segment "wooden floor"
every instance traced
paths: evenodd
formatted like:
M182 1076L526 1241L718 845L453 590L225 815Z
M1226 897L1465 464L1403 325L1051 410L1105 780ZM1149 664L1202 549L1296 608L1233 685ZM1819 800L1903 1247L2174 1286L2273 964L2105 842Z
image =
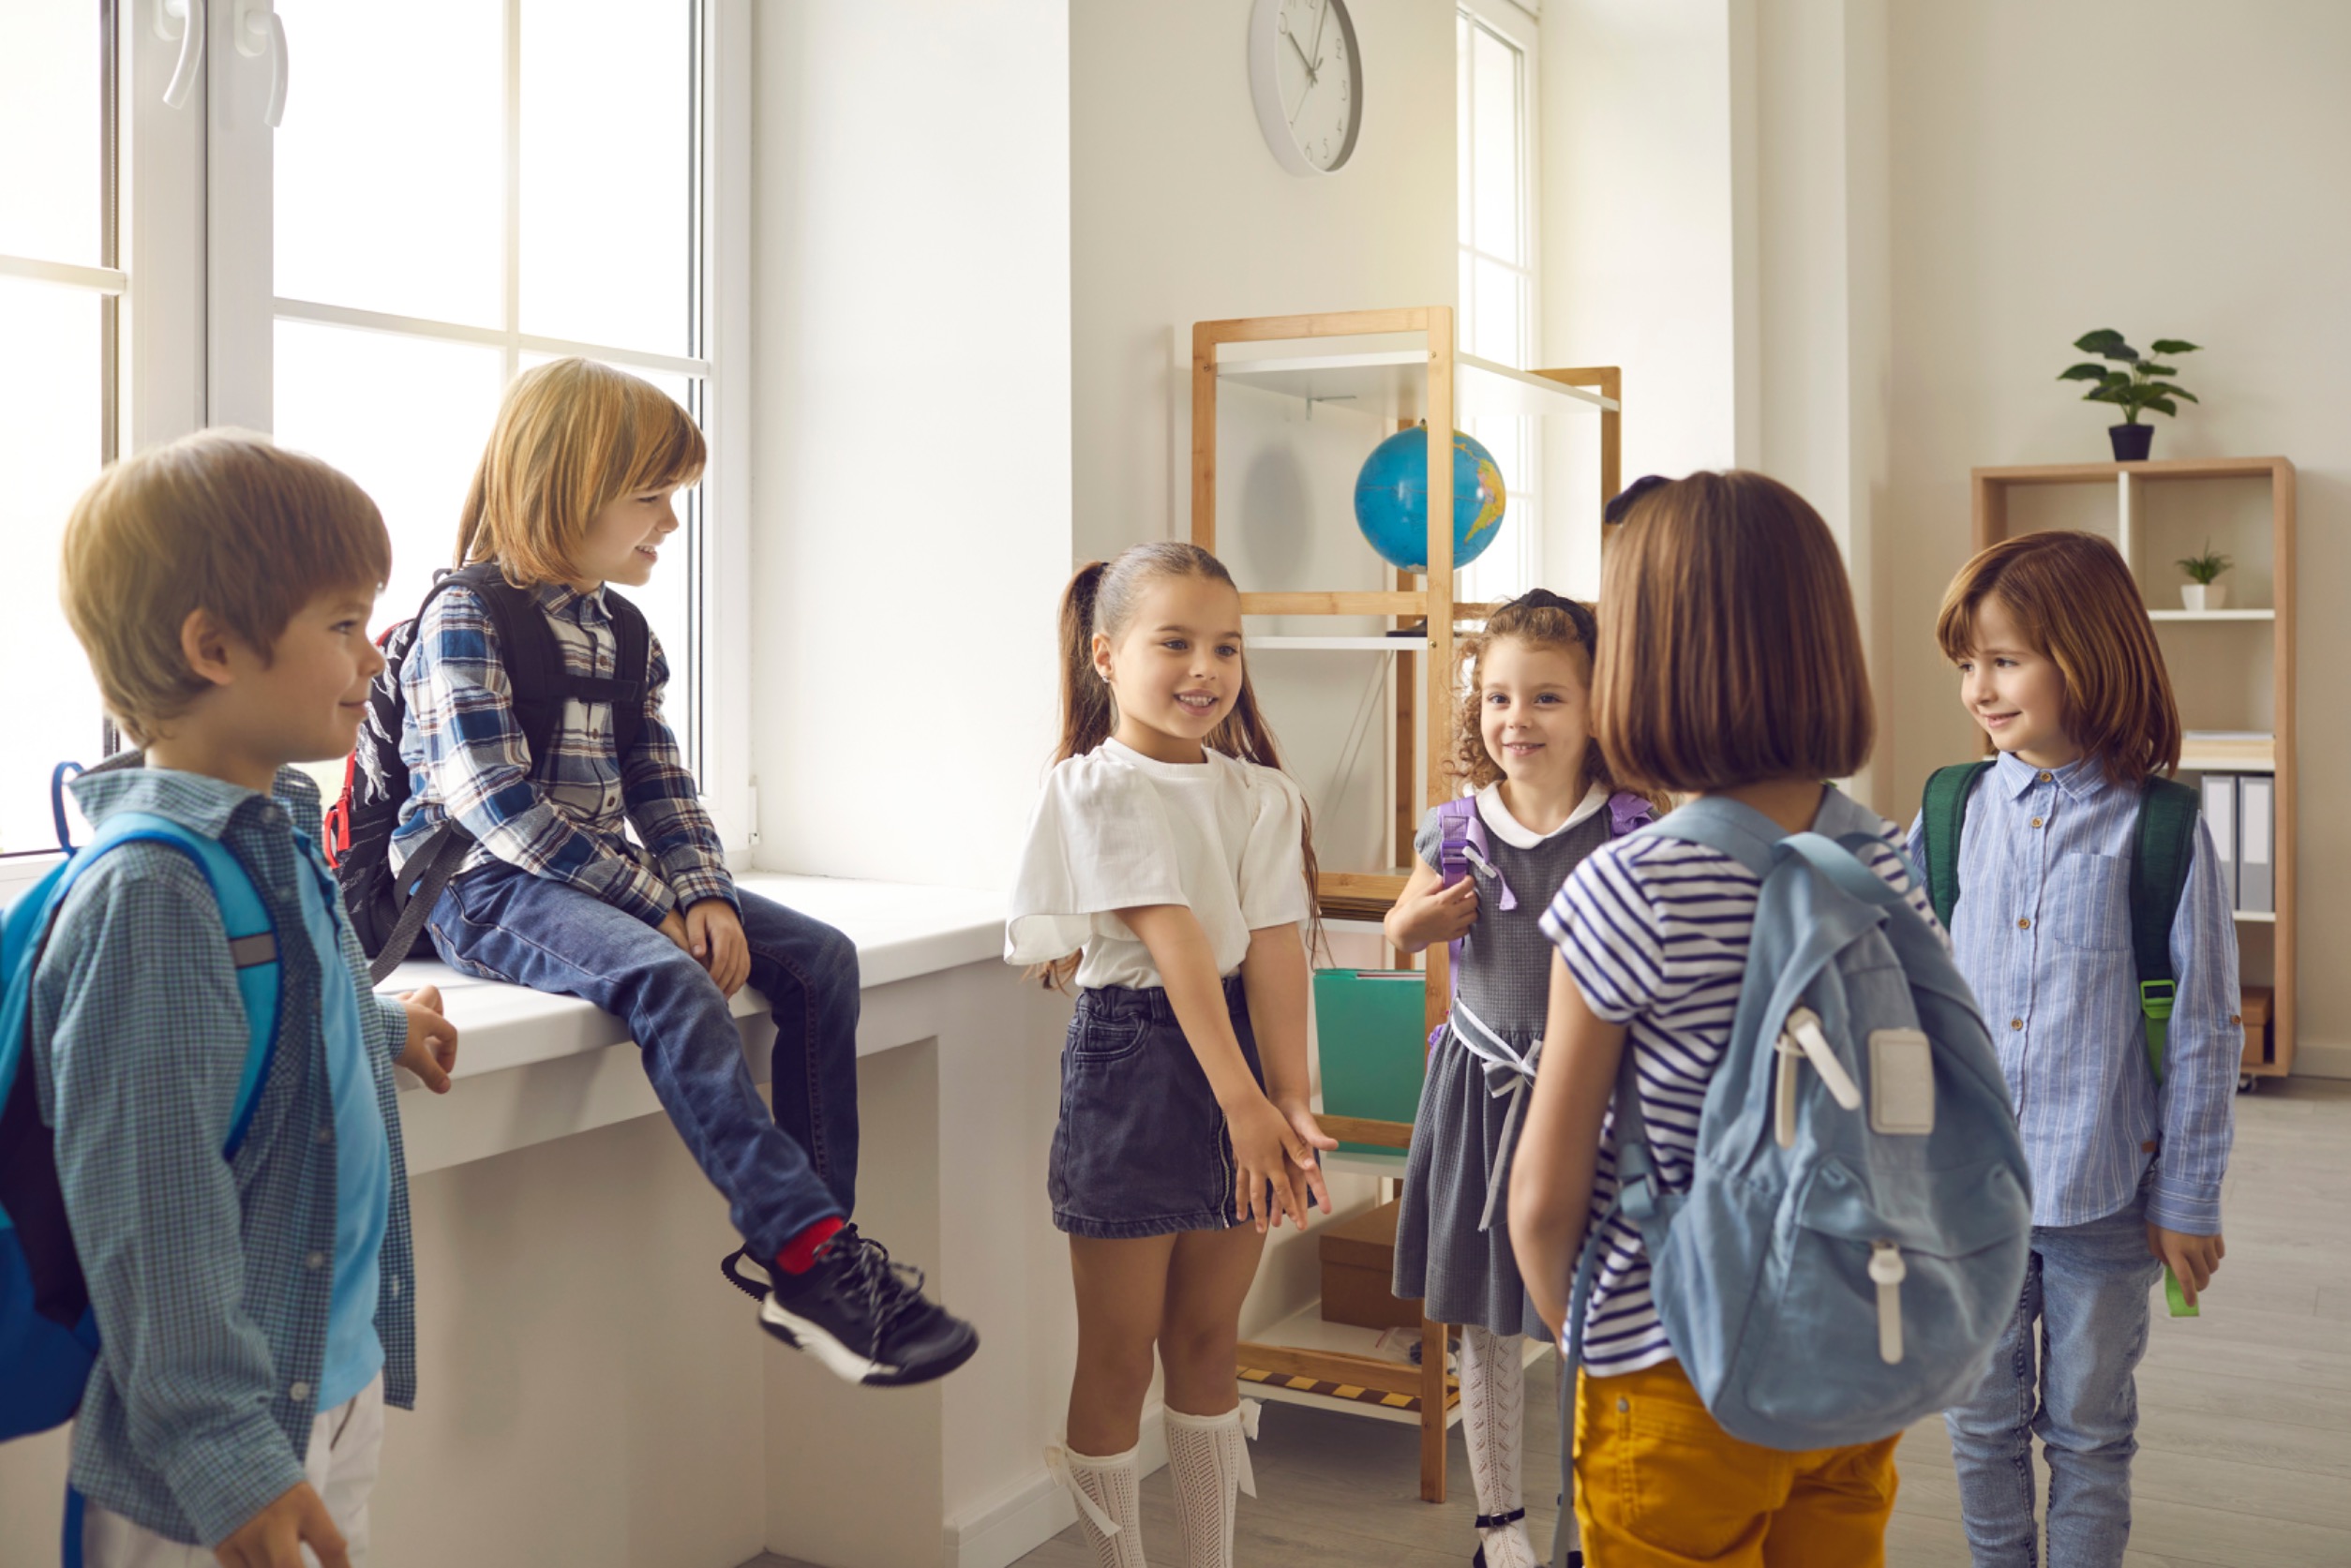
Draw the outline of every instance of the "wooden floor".
M2224 1195L2229 1254L2200 1319L2172 1322L2160 1311L2139 1381L2142 1450L2134 1466L2134 1542L2125 1568L2344 1568L2351 1563L2351 1083L2297 1080L2239 1098L2237 1145ZM1474 1506L1458 1431L1452 1452L1453 1500L1440 1507L1418 1502L1415 1430L1295 1406L1267 1404L1252 1460L1261 1498L1242 1501L1236 1557L1242 1566L1461 1568L1471 1556ZM1887 1542L1893 1568L1967 1568L1948 1449L1939 1419L1918 1426L1901 1447L1902 1493ZM1526 1488L1537 1550L1550 1545L1557 1449L1553 1428L1556 1357L1530 1372ZM1145 1537L1153 1564L1179 1563L1169 1480L1164 1470L1144 1482ZM1091 1568L1075 1527L1022 1560L1022 1568ZM779 1557L745 1568L798 1568Z

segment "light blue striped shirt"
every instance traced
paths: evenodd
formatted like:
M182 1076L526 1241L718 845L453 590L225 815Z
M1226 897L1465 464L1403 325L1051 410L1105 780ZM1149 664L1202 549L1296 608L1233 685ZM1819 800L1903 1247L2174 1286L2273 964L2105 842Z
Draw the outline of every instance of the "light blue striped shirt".
M1959 853L1959 897L1951 920L1954 957L1975 993L2000 1058L2031 1166L2035 1226L2076 1226L2112 1215L2128 1204L2151 1161L2155 1167L2147 1217L2164 1228L2198 1235L2221 1232L2221 1188L2233 1137L2234 1096L2242 1047L2237 944L2229 902L2208 830L2200 821L2186 889L2170 936L2177 992L2160 1090L2148 1059L2132 939L2130 889L2141 791L2113 785L2089 758L2044 771L2004 752L1973 788ZM1924 821L1911 827L1910 853L1924 863Z

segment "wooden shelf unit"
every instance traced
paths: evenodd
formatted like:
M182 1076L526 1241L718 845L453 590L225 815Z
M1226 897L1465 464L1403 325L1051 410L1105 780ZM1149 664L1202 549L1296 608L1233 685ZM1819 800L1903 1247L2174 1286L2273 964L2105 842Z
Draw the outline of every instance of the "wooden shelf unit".
M2272 928L2274 1008L2268 1060L2244 1070L2253 1077L2286 1077L2294 1063L2297 1016L2297 836L2298 760L2296 746L2296 469L2282 455L1978 468L1971 474L1975 549L1980 550L2008 536L2010 491L2026 486L2104 485L2117 491L2119 546L2145 592L2148 584L2136 556L2142 530L2139 513L2143 486L2186 482L2237 479L2267 481L2270 490L2272 605L2197 612L2149 605L2159 629L2176 623L2269 623L2271 665L2273 756L2267 765L2182 754L2182 771L2274 774L2274 913L2239 913L2239 923Z
M1452 473L1451 437L1465 409L1516 414L1574 413L1598 416L1600 502L1621 488L1621 371L1616 367L1572 367L1522 372L1457 352L1453 307L1434 306L1196 322L1192 333L1191 541L1217 549L1218 396L1221 380L1312 401L1339 398L1377 401L1407 429L1416 416L1428 424L1430 475ZM1393 617L1398 629L1427 623L1419 637L1253 638L1250 646L1392 652L1399 659L1397 734L1423 737L1426 780L1415 780L1413 743L1398 745L1394 861L1409 869L1420 807L1447 795L1446 756L1457 698L1456 628L1483 619L1492 606L1456 599L1452 486L1435 482L1429 486L1429 561L1426 575L1397 574L1394 589L1242 593L1244 616ZM1407 1393L1418 1401L1423 1499L1445 1501L1448 1396L1445 1354L1427 1355L1417 1369L1321 1343L1252 1343L1239 1347L1239 1367L1324 1382ZM1403 870L1323 873L1318 885L1325 916L1377 921L1393 903L1406 881ZM1325 1116L1325 1128L1345 1141L1400 1150L1409 1146L1410 1124ZM1427 951L1426 1023L1432 1029L1447 1012L1446 953L1441 945ZM1362 347L1330 340L1419 335L1421 345ZM1448 1326L1423 1319L1423 1346L1445 1346ZM1230 346L1298 344L1278 358L1253 349L1227 357Z

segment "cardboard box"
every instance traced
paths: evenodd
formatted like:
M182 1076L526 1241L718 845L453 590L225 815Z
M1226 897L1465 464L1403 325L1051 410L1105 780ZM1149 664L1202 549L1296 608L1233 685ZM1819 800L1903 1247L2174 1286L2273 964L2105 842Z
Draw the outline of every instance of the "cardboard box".
M2248 1069L2265 1066L2270 1060L2269 1042L2269 1027L2273 1011L2273 989L2262 986L2247 986L2242 989L2239 1013L2244 1038L2241 1066Z
M1319 1244L1323 1293L1320 1316L1326 1322L1373 1329L1421 1326L1421 1303L1400 1300L1392 1293L1395 1243L1400 1202L1392 1201L1361 1215L1330 1225L1320 1232Z

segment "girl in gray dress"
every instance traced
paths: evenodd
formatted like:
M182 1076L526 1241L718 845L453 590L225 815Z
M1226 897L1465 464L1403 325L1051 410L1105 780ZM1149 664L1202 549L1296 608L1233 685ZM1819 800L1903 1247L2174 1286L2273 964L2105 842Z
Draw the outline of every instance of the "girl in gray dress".
M1528 1306L1502 1211L1511 1153L1546 1019L1553 950L1536 922L1575 865L1605 841L1650 819L1649 801L1614 790L1587 724L1595 625L1587 607L1539 589L1498 609L1472 647L1470 691L1455 738L1454 772L1475 795L1430 811L1415 841L1417 859L1404 891L1384 923L1390 943L1410 953L1442 941L1453 944L1454 1008L1433 1040L1404 1179L1396 1244L1394 1291L1404 1299L1424 1298L1430 1319L1461 1325L1462 1425L1479 1506L1477 1568L1539 1568L1525 1530L1520 1470L1523 1429L1523 1334L1543 1332Z

